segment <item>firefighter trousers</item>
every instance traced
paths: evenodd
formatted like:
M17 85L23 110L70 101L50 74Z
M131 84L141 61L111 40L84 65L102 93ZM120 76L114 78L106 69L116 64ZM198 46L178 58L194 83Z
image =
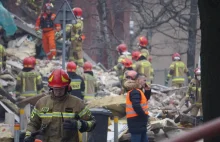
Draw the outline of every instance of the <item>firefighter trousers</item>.
M74 62L78 64L76 65L83 66L84 62L83 57L82 42L83 41L72 41L69 54L69 61L74 61Z
M56 51L55 36L55 31L53 30L47 32L43 32L42 37L42 42L44 51L47 56L50 61L54 55L55 57L56 55Z

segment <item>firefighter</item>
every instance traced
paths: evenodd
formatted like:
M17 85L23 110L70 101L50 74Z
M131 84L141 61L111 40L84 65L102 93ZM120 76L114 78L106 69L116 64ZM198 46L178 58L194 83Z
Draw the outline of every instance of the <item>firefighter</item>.
M181 58L179 53L174 53L172 57L173 62L171 64L169 68L170 70L167 76L167 78L165 82L166 87L167 86L170 78L172 77L172 86L178 87L178 88L183 86L185 81L184 75L185 73L188 77L188 82L190 82L191 78L190 74L188 70L188 69L184 63L184 62L181 61Z
M95 126L95 120L90 111L85 106L82 100L76 97L68 94L71 90L70 84L71 80L68 75L64 70L60 69L56 69L50 74L48 81L48 85L50 88L50 95L47 95L39 100L36 104L32 112L31 116L30 121L27 127L26 132L25 142L32 142L33 138L30 135L38 130L42 130L43 142L59 142L63 141L68 142L79 142L78 131L83 132L89 132L93 130Z
M195 104L195 106L191 111L191 115L195 117L196 117L199 111L200 111L200 116L203 116L202 106L202 102L201 85L201 72L200 68L196 68L194 71L194 76L195 76L191 81L189 84L189 86L188 90L186 94L186 104L187 102L187 105L189 100L191 104Z
M132 64L133 64L131 59L127 58L126 58L122 60L122 63L124 67L123 72L122 87L120 94L124 94L125 92L124 83L126 80L126 75L125 77L126 72L131 71L129 70L133 70Z
M18 75L16 79L17 80L16 85L16 95L18 99L18 100L25 99L23 98L35 96L41 92L43 87L42 81L42 77L41 77L40 73L34 70L35 66L35 60L34 62L33 57L26 57L23 61L23 68L21 72Z
M6 68L6 60L7 60L4 46L1 44L0 45L0 74L2 74Z
M122 60L122 63L124 67L123 73L123 77L122 86L125 80L125 73L128 71L133 70L132 64L133 64L132 60L128 58L126 58Z
M139 50L143 56L144 56L147 60L149 56L149 52L147 48L148 42L147 38L143 36L141 36L140 38L139 36L139 40L138 47L139 45Z
M55 59L57 52L56 54L56 50L55 37L59 37L60 35L61 25L59 24L55 24L54 21L56 17L56 14L52 13L51 10L53 6L52 3L46 3L44 9L44 11L37 19L35 27L36 33L40 35L41 34L40 27L42 30L42 38L43 48L46 55L49 60L54 59Z
M154 70L152 66L151 71L151 76L150 74L151 83L152 85L154 78ZM148 58L148 60L152 65L152 57L150 55Z
M92 69L92 64L89 62L85 62L83 67L84 71L84 75L85 87L86 88L85 91L85 100L88 100L86 101L93 99L95 96L97 91L97 87L96 78L94 76Z
M66 70L67 68L67 72L71 80L71 81L70 85L72 89L71 93L72 95L77 97L83 100L84 99L85 87L84 79L80 76L76 74L77 66L74 62L70 61L72 62L68 62L67 65Z
M142 52L137 52L136 58L135 56L134 58L136 61L133 67L133 69L139 73L139 74L143 75L147 78L147 82L146 82L150 87L151 83L151 79L150 79L152 67L151 63L149 62L145 56L140 53Z
M74 61L75 63L81 67L83 66L84 62L83 56L82 43L84 39L84 37L82 33L83 31L83 22L82 13L82 9L78 7L74 8L73 7L73 12L77 19L77 23L72 25L71 30L71 46L69 54L69 59L70 61Z
M140 53L141 55L140 51L133 51L132 54L132 62L134 63L138 60Z
M111 69L108 71L113 71L113 70L117 72L117 76L118 76L121 83L122 85L123 75L123 69L124 71L123 62L122 64L123 59L127 58L131 59L131 54L129 51L128 53L127 46L126 44L121 44L117 46L116 49L119 55L118 61L117 65L116 65Z
M131 142L148 142L148 138L146 134L147 132L147 128L146 128L148 120L148 99L149 101L151 95L151 91L150 87L146 84L146 77L143 75L138 74L136 71L127 71L126 74L126 79L127 79L124 85L127 91L128 91L126 97L126 115L128 127L131 134Z

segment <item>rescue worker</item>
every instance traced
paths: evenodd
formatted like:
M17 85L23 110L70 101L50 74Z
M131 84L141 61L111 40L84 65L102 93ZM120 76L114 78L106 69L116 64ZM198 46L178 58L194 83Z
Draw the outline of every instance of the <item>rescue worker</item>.
M125 92L124 83L126 80L126 76L125 75L127 71L133 70L132 64L133 64L131 59L127 58L126 58L124 59L123 59L122 63L124 67L123 74L122 85L122 89L120 93L120 94L124 94Z
M152 66L151 71L151 76L150 74L151 83L152 85L154 78L154 70ZM150 55L148 58L148 60L152 65L152 57Z
M126 58L122 60L122 63L124 67L123 72L123 79L122 84L124 84L125 78L125 73L128 71L133 70L132 64L133 64L132 60L128 58Z
M72 89L71 93L72 95L77 97L83 100L84 99L85 87L84 79L80 76L76 74L77 66L74 62L68 62L67 65L66 70L67 68L67 72L71 80L71 81L70 85Z
M139 56L141 53L140 51L133 51L132 54L132 62L134 63L138 60Z
M84 99L88 101L89 100L93 99L95 96L97 91L97 87L98 87L96 82L96 78L94 76L92 69L92 64L89 62L85 62L83 67L84 71L84 75L85 87L85 95Z
M178 88L183 86L185 81L184 75L185 73L188 77L188 82L190 82L191 78L190 74L187 67L184 63L184 62L181 61L181 58L179 53L174 53L172 57L173 62L171 64L169 68L170 70L167 76L167 78L165 82L166 87L167 86L170 78L172 77L172 86L178 87Z
M47 95L39 100L36 104L32 112L31 116L30 121L27 127L26 132L25 142L32 142L33 138L30 135L38 130L43 130L42 137L43 135L43 142L59 142L63 141L68 142L79 142L78 131L83 132L89 132L93 130L95 126L95 120L90 111L85 106L82 100L74 96L68 94L71 90L70 83L71 81L68 75L64 70L60 69L56 69L50 74L48 81L48 85L50 88L50 95Z
M148 142L147 131L148 113L148 100L150 99L151 91L150 87L146 84L146 77L143 75L138 74L136 71L128 71L126 74L126 79L127 79L124 84L124 85L128 92L127 91L126 100L126 115L128 127L131 134L131 142Z
M42 78L39 72L38 72L34 70L35 66L35 60L33 60L33 57L26 57L23 61L23 68L21 72L18 75L16 79L16 95L18 99L19 100L23 99L27 97L31 97L41 93L42 89L43 89Z
M2 74L6 68L6 61L7 59L4 46L1 44L0 45L0 74Z
M147 79L147 83L150 87L151 83L151 79L150 79L152 67L151 63L149 62L145 56L140 53L142 52L137 52L137 57L135 57L136 61L133 67L133 69L139 73L139 74L144 75Z
M82 43L84 39L83 32L82 34L83 30L83 22L82 13L82 9L78 7L74 8L73 7L73 12L77 19L77 23L72 25L71 30L71 45L69 55L69 59L70 61L74 61L75 63L81 67L83 66L84 62L83 56Z
M195 104L195 108L194 106L193 109L189 112L191 112L191 116L197 117L195 116L197 116L199 111L200 111L200 116L203 116L202 106L202 102L201 85L201 72L200 68L196 68L194 71L194 76L195 76L191 81L189 84L189 87L186 94L186 104L187 102L187 105L189 100L192 105Z
M40 28L41 30L42 28L42 38L43 48L46 55L49 60L54 59L55 59L57 52L56 54L56 50L55 37L59 37L60 35L59 31L61 30L61 25L59 24L55 24L54 21L56 17L56 14L52 13L51 10L53 6L52 3L46 3L45 5L45 9L43 13L38 17L36 22L35 29L37 34L41 34Z
M144 56L147 60L149 56L149 52L147 48L148 42L147 38L145 36L141 36L140 38L139 36L139 40L138 47L139 45L139 50L143 56Z
M122 63L123 59L127 58L131 59L131 54L132 53L128 52L127 45L125 44L121 44L117 46L116 49L119 55L118 61L117 65L116 65L111 69L108 71L115 71L117 72L117 76L118 76L121 83L122 85L123 76L123 72L124 68Z

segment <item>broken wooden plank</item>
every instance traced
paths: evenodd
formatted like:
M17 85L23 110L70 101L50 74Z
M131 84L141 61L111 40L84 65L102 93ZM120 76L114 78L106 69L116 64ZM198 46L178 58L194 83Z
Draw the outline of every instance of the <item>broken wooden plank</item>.
M19 124L20 120L20 117L8 108L5 104L0 101L0 105L9 113L10 113L14 114L15 118L15 119Z
M47 95L44 94L40 94L42 95L38 95L31 97L27 97L29 98L23 99L23 100L18 102L17 104L19 107L23 107L27 105L28 104L35 105L38 100L43 97Z

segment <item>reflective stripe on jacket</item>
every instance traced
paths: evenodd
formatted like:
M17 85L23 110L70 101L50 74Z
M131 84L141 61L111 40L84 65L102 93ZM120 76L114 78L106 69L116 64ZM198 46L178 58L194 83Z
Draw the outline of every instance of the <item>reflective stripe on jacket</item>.
M131 90L127 93L126 98L126 118L129 118L138 116L138 115L134 110L132 106L132 102L130 100L130 92L133 90ZM140 104L142 108L146 115L148 115L148 102L144 94L141 90L137 89L135 90L138 90L140 92L141 98Z

